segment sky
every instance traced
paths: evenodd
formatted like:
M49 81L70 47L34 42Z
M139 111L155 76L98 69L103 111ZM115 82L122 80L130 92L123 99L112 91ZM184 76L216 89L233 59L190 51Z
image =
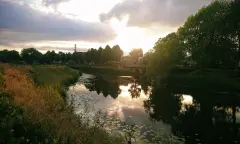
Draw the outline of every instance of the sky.
M118 44L125 52L129 52L134 48L142 48L144 52L146 52L151 49L159 38L165 36L169 33L176 31L179 27L183 25L188 16L194 14L202 7L211 3L212 0L0 0L0 49L11 49L20 50L23 48L33 47L43 52L50 50L69 52L74 51L74 44L77 44L77 51L86 51L90 48L94 48L105 47L107 44L111 46Z

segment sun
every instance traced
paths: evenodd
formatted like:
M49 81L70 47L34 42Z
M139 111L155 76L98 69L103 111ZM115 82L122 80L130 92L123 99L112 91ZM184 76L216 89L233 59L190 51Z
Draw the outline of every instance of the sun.
M148 51L152 48L159 37L155 35L150 34L148 30L150 28L133 27L128 25L129 17L128 15L122 17L121 19L116 18L112 18L109 22L110 23L104 23L110 26L116 33L117 36L112 40L103 43L99 43L100 46L110 45L111 46L118 44L122 49L126 53L130 52L133 48L142 48L144 53ZM67 17L72 18L77 20L81 20L89 22L100 22L99 18L99 14L107 12L117 3L118 3L122 0L106 0L98 1L92 0L86 1L72 0L60 4L57 9L60 13L65 15ZM102 5L103 1L107 4ZM94 1L95 5L93 6L92 4ZM89 10L88 7L92 7Z
M112 42L120 45L124 52L129 52L134 48L142 48L144 52L146 52L153 47L153 45L155 42L156 38L154 36L154 38L146 33L143 28L135 27L129 27L127 26L128 18L126 15L121 21L115 18L114 18L110 20L110 24L115 31L117 35L116 39Z

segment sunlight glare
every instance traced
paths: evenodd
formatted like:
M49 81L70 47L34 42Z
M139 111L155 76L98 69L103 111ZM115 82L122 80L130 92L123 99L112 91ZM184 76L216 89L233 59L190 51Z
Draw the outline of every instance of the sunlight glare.
M146 29L138 27L131 27L127 26L127 23L129 18L128 16L124 16L121 21L115 18L113 18L110 20L110 24L117 34L117 38L111 43L116 44L121 44L121 48L126 52L130 52L133 48L142 48L144 52L146 52L153 47L155 42L158 38L158 36L153 36L147 33L146 34Z
M191 105L193 103L193 99L192 96L183 94L182 96L183 96L182 104L187 105Z

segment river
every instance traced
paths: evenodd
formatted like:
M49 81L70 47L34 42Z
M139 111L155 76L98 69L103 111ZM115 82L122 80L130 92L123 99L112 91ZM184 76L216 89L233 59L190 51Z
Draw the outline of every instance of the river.
M239 133L239 129L240 115L239 111L240 101L236 94L230 94L230 92L219 92L199 89L190 86L184 87L175 86L169 83L165 83L157 86L152 84L148 78L125 76L109 76L104 75L98 76L84 73L79 79L77 83L69 88L68 95L68 102L74 104L76 114L87 113L88 117L94 117L100 109L107 117L113 117L128 125L135 124L139 126L145 126L144 130L140 128L140 135L143 135L144 131L150 130L161 132L167 135L172 135L179 138L183 138L185 143L195 144L204 143L238 143L240 138ZM151 137L145 135L146 139L151 139Z

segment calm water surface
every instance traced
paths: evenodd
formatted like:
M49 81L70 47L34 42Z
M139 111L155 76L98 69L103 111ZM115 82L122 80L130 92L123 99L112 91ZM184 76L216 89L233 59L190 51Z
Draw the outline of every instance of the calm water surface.
M111 116L118 117L122 121L128 121L130 117L131 119L135 123L139 125L145 125L149 126L153 129L157 129L161 128L167 133L171 133L171 126L160 121L153 121L149 116L144 107L144 102L148 99L151 88L147 86L147 89L143 90L140 85L134 82L134 78L130 76L112 77L107 79L107 80L101 77L88 74L83 74L80 78L76 85L70 87L68 92L74 99L77 104L80 104L76 110L76 114L80 112L85 108L83 108L87 102L90 113L93 112L92 114L98 110L107 111L108 115Z
M130 120L139 125L143 125L147 126L152 130L160 130L167 134L171 134L185 138L185 142L193 144L198 143L239 143L239 128L240 116L239 109L240 101L238 94L224 91L224 92L200 89L189 86L181 86L166 82L164 84L151 86L149 79L145 78L135 78L128 76L117 77L115 76L96 76L88 74L83 74L75 85L70 87L68 93L69 97L69 101L73 100L74 104L80 104L75 108L76 113L80 113L87 104L89 111L89 115L93 115L98 110L105 111L109 117L117 117L122 121L128 123Z

